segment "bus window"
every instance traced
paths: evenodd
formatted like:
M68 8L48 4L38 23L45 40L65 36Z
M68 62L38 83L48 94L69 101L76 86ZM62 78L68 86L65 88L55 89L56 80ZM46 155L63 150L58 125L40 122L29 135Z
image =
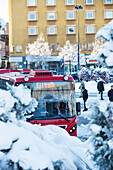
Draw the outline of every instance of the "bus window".
M53 82L27 82L23 84L31 89L32 93L32 97L36 98L38 102L37 108L36 109L37 111L35 111L34 116L42 116L44 115L48 117L59 115L60 114L56 114L57 110L55 113L55 108L57 104L58 101L59 103L59 111L62 115L63 114L68 117L72 117L75 116L76 112L75 105L75 89L73 83L74 82L66 82L62 81L58 82L57 81ZM42 106L44 107L42 110ZM37 112L37 114L35 113Z

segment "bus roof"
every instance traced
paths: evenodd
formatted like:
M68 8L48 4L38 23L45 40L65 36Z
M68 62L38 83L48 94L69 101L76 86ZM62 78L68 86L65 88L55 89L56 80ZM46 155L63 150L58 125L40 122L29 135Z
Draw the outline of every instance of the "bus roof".
M74 80L72 76L60 75L53 75L51 71L47 70L35 70L27 69L15 70L3 69L5 70L0 70L0 78L6 80L16 83L23 82L35 82L39 81L37 82L44 81L74 81Z

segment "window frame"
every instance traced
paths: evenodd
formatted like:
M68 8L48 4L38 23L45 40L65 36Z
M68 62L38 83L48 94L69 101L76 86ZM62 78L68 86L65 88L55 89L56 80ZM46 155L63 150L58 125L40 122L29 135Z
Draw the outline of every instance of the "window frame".
M113 0L111 0L111 3L107 3L107 0L104 0L104 4L106 5L110 5L113 4Z
M38 35L38 26L28 26L28 35ZM30 32L30 28L35 28L35 30L36 30L34 34L31 34Z
M66 6L70 6L75 5L75 0L73 0L73 4L69 4L68 1L70 0L65 0L65 4Z
M52 21L50 20L54 21L52 20L57 20L57 11L47 11L47 21ZM54 19L50 19L49 17L49 13L53 13L54 15Z
M88 43L88 50L88 51L92 51L93 49L93 45L92 43ZM89 48L91 45L92 47L92 48Z
M71 35L76 34L76 25L66 25L66 35ZM74 28L74 32L69 32L69 29L73 27Z
M70 10L66 11L66 20L76 20L76 11L74 10ZM73 16L73 18L69 18L69 13L73 13L74 18Z
M82 43L82 51L86 51L87 49L87 43Z
M52 0L54 1L54 4L48 4L49 0L46 0L46 6L56 6L56 0Z
M88 3L88 0L85 0L85 5L94 5L95 4L95 0L92 0L92 3Z
M55 44L50 44L50 48L51 52L55 52L55 48ZM53 46L54 48L52 48ZM54 50L53 51L53 49L54 49Z
M47 28L47 35L57 35L57 25L48 25ZM50 33L50 29L53 28L55 29L54 33Z
M95 19L95 10L86 10L85 13L85 20L90 20ZM94 16L92 18L88 18L88 12L92 12L92 16Z
M95 24L86 24L85 27L85 34L95 34L96 30ZM92 32L88 32L88 27L92 27L94 31Z
M22 45L16 45L16 51L17 53L21 53L22 51Z
M113 19L113 9L107 9L105 10L104 11L104 19ZM106 13L108 12L111 12L112 13L112 17L110 18L111 17L106 17Z
M27 7L33 7L37 6L37 0L34 0L35 4L33 5L29 5L29 0L27 0Z
M38 11L28 11L28 21L37 21L38 19ZM35 19L30 19L30 14L34 14L35 15Z

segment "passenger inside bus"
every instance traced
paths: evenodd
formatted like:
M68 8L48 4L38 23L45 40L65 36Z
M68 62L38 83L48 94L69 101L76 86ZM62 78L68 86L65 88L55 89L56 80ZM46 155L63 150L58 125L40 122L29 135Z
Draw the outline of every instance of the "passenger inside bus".
M68 116L70 115L68 103L67 101L57 101L49 99L38 99L38 101L37 99L38 103L37 107L34 112L34 117L47 116L47 117L50 116L50 117L53 116L61 115L62 114L66 116L66 115Z
M60 102L56 102L55 105L54 110L53 108L53 113L57 114L57 115L61 114L60 107Z

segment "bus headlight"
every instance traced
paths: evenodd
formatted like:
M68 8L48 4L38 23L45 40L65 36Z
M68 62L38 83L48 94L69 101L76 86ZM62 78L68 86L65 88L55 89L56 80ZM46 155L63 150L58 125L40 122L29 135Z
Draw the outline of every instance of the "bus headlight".
M69 130L69 134L73 133L77 128L77 124L76 124Z
M64 77L64 80L68 80L68 76L66 74Z
M29 77L25 76L24 79L24 81L27 81L25 82L29 81Z

